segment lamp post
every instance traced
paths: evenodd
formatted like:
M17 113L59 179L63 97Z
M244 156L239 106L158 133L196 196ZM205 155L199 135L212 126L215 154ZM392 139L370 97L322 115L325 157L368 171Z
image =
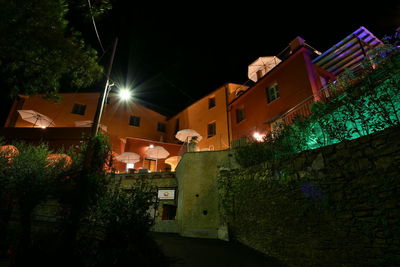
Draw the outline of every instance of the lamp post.
M91 136L96 136L98 132L99 126L101 119L102 114L104 107L105 101L108 95L110 84L110 77L113 63L116 49L118 41L117 37L114 42L113 47L112 53L107 72L107 74L106 79L107 77L106 84L104 90L101 95L98 102L96 112L94 118L93 125L91 131Z

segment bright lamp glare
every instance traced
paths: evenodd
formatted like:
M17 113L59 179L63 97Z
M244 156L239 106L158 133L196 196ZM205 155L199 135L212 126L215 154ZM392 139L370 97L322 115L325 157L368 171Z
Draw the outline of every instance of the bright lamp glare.
M123 100L129 100L131 98L132 94L130 90L125 88L121 89L120 89L118 94L120 99Z
M263 140L265 136L259 133L260 132L255 132L253 133L253 137L256 141L260 142L263 141Z

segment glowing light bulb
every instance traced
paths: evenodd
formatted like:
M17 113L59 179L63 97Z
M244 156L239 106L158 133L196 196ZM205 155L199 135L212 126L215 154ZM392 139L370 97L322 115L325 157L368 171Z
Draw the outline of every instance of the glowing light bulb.
M130 99L132 95L132 93L129 89L125 88L121 88L118 93L120 99L125 101Z
M265 136L259 133L260 132L255 132L253 133L253 137L256 141L260 142L263 141L264 137Z

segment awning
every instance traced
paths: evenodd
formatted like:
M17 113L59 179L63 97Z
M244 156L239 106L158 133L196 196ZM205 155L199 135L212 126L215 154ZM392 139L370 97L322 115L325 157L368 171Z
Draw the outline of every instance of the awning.
M369 51L382 43L382 41L380 40L364 27L361 27L329 49L313 60L313 63L317 65L335 75L339 74L347 68L355 70L359 67L363 60L366 55L367 57Z

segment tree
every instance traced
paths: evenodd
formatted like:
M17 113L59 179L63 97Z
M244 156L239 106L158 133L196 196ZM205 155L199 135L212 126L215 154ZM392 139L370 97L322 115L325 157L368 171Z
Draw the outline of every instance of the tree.
M72 28L66 19L67 14L72 4L76 4L77 1L55 0L43 0L39 1L31 0L0 0L0 9L3 13L0 17L0 31L3 35L0 39L0 74L11 95L22 94L30 95L40 93L51 95L56 94L62 85L68 83L68 86L77 87L87 87L101 78L102 68L98 63L97 52L84 43L79 33ZM94 2L93 14L98 15L109 9L109 0L98 0Z

